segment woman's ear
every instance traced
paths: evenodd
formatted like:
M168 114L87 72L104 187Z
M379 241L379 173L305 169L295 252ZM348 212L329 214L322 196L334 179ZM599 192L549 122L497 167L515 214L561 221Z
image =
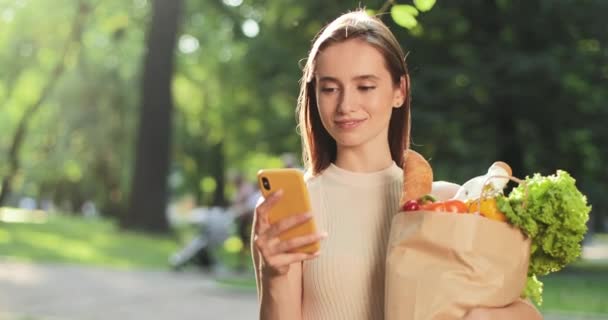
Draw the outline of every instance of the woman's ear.
M395 91L394 104L393 104L395 108L398 108L402 106L405 102L408 94L409 94L409 90L410 82L409 75L405 75L400 78L400 82L398 87Z

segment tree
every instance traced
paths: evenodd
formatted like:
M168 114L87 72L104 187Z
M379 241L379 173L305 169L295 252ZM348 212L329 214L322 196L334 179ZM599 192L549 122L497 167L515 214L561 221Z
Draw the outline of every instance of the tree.
M121 222L123 227L156 232L168 232L168 225L165 213L168 198L167 187L167 178L169 170L172 109L172 92L171 87L173 75L173 60L182 4L182 0L155 0L153 4L152 18L147 43L147 50L145 55L141 97L141 111L136 148L135 163L129 207Z
M175 124L170 135L159 133L167 128L152 123L161 141L169 138L170 190L139 193L138 199L175 199L185 194L195 194L198 205L224 205L232 189L226 180L231 170L239 170L252 180L260 167L281 166L279 155L287 151L298 155L300 148L294 115L300 72L297 62L306 57L312 36L325 24L340 14L361 5L377 10L407 51L413 91L412 146L432 160L436 178L460 182L485 170L496 158L510 162L518 176L538 171L546 174L559 167L572 173L591 202L597 230L602 230L602 214L608 206L603 193L608 177L602 161L608 157L606 128L608 92L604 88L608 76L605 25L602 18L608 3L601 0L584 0L585 6L566 0L544 1L497 1L371 0L361 4L352 2L253 0L249 1L187 1L173 73L174 107L169 120ZM151 178L138 185L165 185L165 180L134 169L136 142L141 146L152 136L141 133L136 140L139 106L163 102L155 97L161 91L146 89L152 96L133 89L143 82L141 64L154 1L107 0L94 4L80 43L75 42L66 59L60 58L74 21L70 17L78 0L8 2L0 12L0 64L0 179L14 172L10 202L22 195L64 203L63 212L78 209L83 199L94 200L104 214L131 219L163 218L164 204L156 203L154 213L145 208L127 212L131 187L135 188L135 179ZM27 138L14 145L17 130L29 107L35 105L59 61L66 67L27 124ZM156 167L151 163L166 155L139 155L138 166ZM12 170L8 154L18 157L18 170ZM245 33L245 25L260 27L257 34ZM171 55L156 67L166 71Z
M22 147L25 142L29 124L44 103L55 87L59 79L64 72L66 67L66 59L73 47L77 47L80 42L83 31L85 19L90 10L89 5L84 1L80 1L78 7L73 23L70 35L66 42L62 53L59 57L37 99L29 106L25 110L18 124L10 144L8 155L8 170L2 180L0 187L0 205L4 203L7 197L12 190L13 181L20 168L20 155Z
M608 203L600 190L607 173L602 164L608 154L602 146L608 138L608 132L603 124L608 117L606 102L608 95L604 88L608 73L600 67L608 62L606 51L607 33L603 31L602 13L608 9L606 1L585 1L585 6L569 1L442 1L420 19L420 27L409 30L394 28L404 47L409 50L408 63L412 72L413 94L413 139L416 147L433 160L437 178L460 182L466 181L468 177L482 173L495 160L504 160L514 166L514 174L521 177L537 172L544 174L554 173L557 168L567 170L575 177L582 192L588 195L596 221L595 229L600 231Z

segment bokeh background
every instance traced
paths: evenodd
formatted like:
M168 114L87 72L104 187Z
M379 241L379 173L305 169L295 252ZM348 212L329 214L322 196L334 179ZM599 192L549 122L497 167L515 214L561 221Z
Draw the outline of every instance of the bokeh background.
M247 198L255 197L255 174L260 167L301 167L300 140L294 119L301 65L318 30L337 15L364 6L390 26L406 51L412 82L412 147L431 160L437 179L460 183L485 172L493 160L507 161L519 178L535 173L550 174L561 168L571 173L593 207L580 261L545 279L545 302L540 308L548 319L608 319L608 168L602 163L608 159L608 35L608 0L458 0L446 1L198 0L0 0L0 319L193 319L198 318L257 319L257 304L252 269L242 234L247 225Z

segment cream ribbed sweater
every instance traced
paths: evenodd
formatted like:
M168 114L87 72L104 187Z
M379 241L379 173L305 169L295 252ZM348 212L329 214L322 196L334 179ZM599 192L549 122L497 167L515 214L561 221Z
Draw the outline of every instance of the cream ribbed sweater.
M320 230L328 232L328 238L322 242L321 254L318 258L303 263L303 320L338 320L342 319L355 320L359 319L372 320L383 319L384 299L384 280L385 257L391 219L398 210L398 204L402 188L403 172L394 162L391 167L375 173L357 173L344 170L332 164L321 174L308 180L308 187L317 225Z

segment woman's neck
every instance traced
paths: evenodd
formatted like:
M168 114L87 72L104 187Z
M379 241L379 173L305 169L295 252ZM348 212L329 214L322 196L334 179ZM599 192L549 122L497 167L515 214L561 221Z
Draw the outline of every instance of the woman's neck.
M343 147L338 147L335 165L343 169L354 172L360 172L362 173L379 171L387 168L391 166L393 161L388 144L385 150L365 150Z

